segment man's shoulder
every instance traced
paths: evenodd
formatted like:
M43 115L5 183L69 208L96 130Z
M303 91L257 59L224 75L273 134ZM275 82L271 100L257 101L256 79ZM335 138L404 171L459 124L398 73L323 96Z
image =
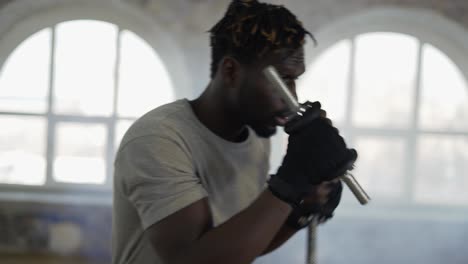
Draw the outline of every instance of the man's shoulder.
M120 148L121 148L130 142L138 138L150 136L161 137L171 137L175 135L175 131L179 130L185 121L183 121L189 119L189 104L186 99L182 99L158 107L145 114L133 123L126 132L121 141Z
M182 99L160 106L148 112L141 117L137 120L135 122L133 126L136 129L153 130L151 129L159 128L158 124L170 124L180 119L180 117L186 116L189 114L190 106L188 100L184 99Z

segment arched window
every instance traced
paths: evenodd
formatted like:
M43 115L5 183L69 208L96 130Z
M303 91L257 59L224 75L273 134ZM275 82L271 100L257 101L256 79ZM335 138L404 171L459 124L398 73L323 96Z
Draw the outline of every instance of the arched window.
M359 150L360 155L355 172L364 188L371 192L377 203L405 203L460 205L468 206L468 180L467 175L468 167L468 88L465 76L449 57L441 50L429 43L425 43L410 35L388 32L375 32L357 35L353 38L340 41L327 49L315 60L300 83L298 93L303 100L320 100L330 116L343 131L351 144Z
M111 178L114 153L123 134L133 121L147 111L160 105L174 100L175 94L169 75L161 59L151 46L142 38L130 30L112 23L96 20L72 20L58 23L34 33L17 46L0 68L0 121L2 128L0 132L0 184L15 185L27 185L54 188L83 185L87 188L109 189Z

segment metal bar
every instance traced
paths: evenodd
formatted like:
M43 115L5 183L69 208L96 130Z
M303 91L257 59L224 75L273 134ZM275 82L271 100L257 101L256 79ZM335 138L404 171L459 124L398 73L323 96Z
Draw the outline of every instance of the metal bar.
M364 205L368 203L371 199L370 198L351 173L347 173L341 177L339 178L344 182L345 182L348 187L352 192L361 204Z
M280 96L284 101L288 107L290 111L295 113L299 112L301 107L294 97L290 92L288 87L286 85L282 80L275 68L272 66L268 66L264 71L266 76L271 83L277 88L276 90L280 95Z
M55 137L55 125L56 125L53 114L54 96L55 63L56 45L56 26L53 26L51 32L51 45L49 73L49 94L48 98L47 123L47 138L46 161L46 180L45 185L50 186L54 182L53 177L53 160L55 153L55 145L54 141Z
M306 263L309 264L316 264L318 263L317 254L317 222L315 218L314 216L314 218L308 227L307 232L307 256Z

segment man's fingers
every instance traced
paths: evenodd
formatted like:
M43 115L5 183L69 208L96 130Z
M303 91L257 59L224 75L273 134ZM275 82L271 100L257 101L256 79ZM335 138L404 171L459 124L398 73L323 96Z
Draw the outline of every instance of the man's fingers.
M313 185L310 190L306 198L305 197L305 202L311 204L313 203L322 205L326 203L333 188L334 187L330 186L327 182L323 182L318 185Z
M317 186L317 201L322 205L323 205L328 202L329 196L332 190L332 186L331 186L326 182L324 182Z
M328 125L333 126L333 124L331 120L332 119L327 118L327 112L325 110L321 109L320 110L319 114L320 118L321 118L325 120L327 124L330 124Z
M326 183L328 183L330 185L336 184L341 180L338 178L336 178L330 181L326 181Z
M320 112L320 117L325 118L327 118L327 112L325 110L321 109Z

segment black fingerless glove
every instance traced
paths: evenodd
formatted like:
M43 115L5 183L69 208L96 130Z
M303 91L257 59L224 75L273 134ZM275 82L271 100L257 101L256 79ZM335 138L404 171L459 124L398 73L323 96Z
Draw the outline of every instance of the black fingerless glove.
M276 174L272 176L269 182L269 188L277 197L290 204L294 207L298 207L302 202L303 197L307 194L311 184L318 184L324 181L333 179L344 174L347 170L351 169L357 157L357 152L352 149L348 149L343 139L339 134L337 129L332 126L327 119L320 117L320 103L307 103L307 109L303 114L302 119L292 121L296 129L286 129L289 133L288 149L283 161Z
M317 110L320 115L320 102L312 103L308 102L303 105L307 108L302 117L297 120L292 120L291 124L287 123L286 130L290 135L289 143L293 145L302 145L293 158L297 159L293 162L302 164L306 173L310 176L309 183L314 184L318 184L324 181L329 181L337 177L341 176L347 171L352 169L357 157L357 152L353 149L348 149L343 137L340 136L338 129L334 128L329 119L322 117L317 117Z

